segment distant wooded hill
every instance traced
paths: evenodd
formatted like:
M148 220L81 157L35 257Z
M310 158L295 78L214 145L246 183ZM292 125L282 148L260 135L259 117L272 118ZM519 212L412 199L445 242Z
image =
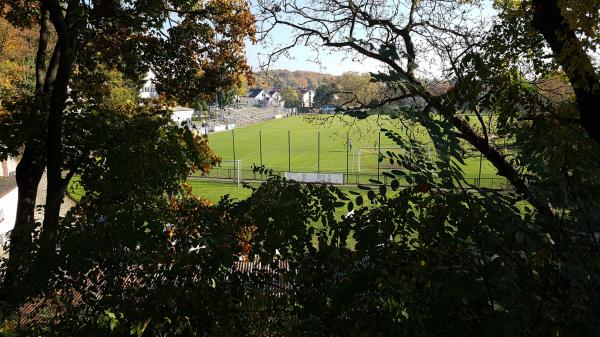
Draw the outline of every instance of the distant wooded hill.
M268 88L277 87L308 88L306 87L315 88L324 83L330 83L335 81L336 76L329 74L325 74L316 72L308 71L273 70L269 70L268 72L262 71L256 72L254 75L256 80L255 87Z

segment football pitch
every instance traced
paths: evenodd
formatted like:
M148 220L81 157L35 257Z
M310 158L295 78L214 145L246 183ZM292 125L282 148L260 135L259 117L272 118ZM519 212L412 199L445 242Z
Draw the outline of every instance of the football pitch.
M257 176L252 174L252 166L264 166L277 172L301 172L344 173L348 183L356 183L357 179L347 179L360 176L369 177L377 177L378 173L394 168L385 161L378 163L378 151L400 151L398 146L381 132L381 128L393 130L406 137L407 132L425 144L425 152L432 160L436 160L433 146L426 132L418 127L404 127L400 120L372 116L363 120L348 117L320 115L308 115L276 119L253 125L209 135L209 145L223 160L221 167L214 167L211 177L235 177L234 160L240 161L242 179L251 179ZM494 167L484 158L477 157L465 158L465 165L461 165L467 182L485 187L499 187L505 180L498 176ZM357 182L363 183L368 182L368 177Z

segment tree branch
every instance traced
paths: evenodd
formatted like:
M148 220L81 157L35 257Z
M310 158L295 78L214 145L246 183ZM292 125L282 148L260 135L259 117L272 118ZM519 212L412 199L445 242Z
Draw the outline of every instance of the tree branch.
M283 20L278 17L276 12L268 8L264 8L266 12L270 13L275 25L280 24L294 29L304 34L308 33L320 40L323 46L343 48L349 48L362 55L381 62L405 78L411 85L412 94L422 97L431 107L435 109L459 131L462 137L484 155L495 167L500 175L506 178L519 194L532 204L540 213L554 217L554 210L549 204L539 199L530 188L525 177L513 166L496 146L489 141L488 137L481 136L467 121L456 115L456 109L453 105L442 101L442 97L433 96L412 73L410 69L406 70L391 58L383 56L377 52L366 48L360 45L353 40L333 41L331 35L310 27L305 26L287 20ZM366 26L382 25L402 37L408 54L417 53L411 47L410 30L397 27L389 20L372 18L369 14L358 9L351 1L350 5L337 4L357 13L360 18L366 21ZM346 22L342 17L338 22ZM412 22L409 26L418 25ZM302 16L303 13L296 13ZM412 6L416 6L415 1ZM411 11L416 11L413 7Z

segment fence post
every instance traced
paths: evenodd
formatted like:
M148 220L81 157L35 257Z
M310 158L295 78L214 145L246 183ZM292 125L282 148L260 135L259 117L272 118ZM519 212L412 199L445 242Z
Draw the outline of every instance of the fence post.
M349 137L348 133L347 131L346 144L346 184L348 179L349 178L347 178L349 174L349 146L350 148Z
M288 172L291 172L291 145L290 134L290 130L288 130Z
M379 158L381 155L381 151L380 153L381 147L381 131L379 131L378 134L378 148L377 165L377 180L381 179L380 178L380 162Z

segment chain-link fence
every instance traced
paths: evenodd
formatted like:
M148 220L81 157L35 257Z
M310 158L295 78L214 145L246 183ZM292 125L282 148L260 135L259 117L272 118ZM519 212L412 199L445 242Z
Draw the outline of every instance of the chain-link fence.
M239 175L241 181L247 182L260 181L265 181L269 175L260 173L253 170L243 169L238 171L236 168L230 168L216 167L207 175L192 175L191 178L214 179L223 179L237 181ZM337 173L343 174L343 180L345 185L372 185L374 180L387 184L391 182L391 178L383 174L369 173L357 173L349 174L337 172L321 172L322 174ZM509 187L506 179L502 177L484 178L472 178L464 177L465 188L472 187L470 186L493 189L505 189ZM285 171L273 170L270 174L284 177ZM411 185L403 179L399 179L400 185L405 187Z
M335 173L344 175L344 184L354 185L359 184L368 184L370 179L375 179L380 181L389 179L382 173L387 171L404 169L398 161L391 163L387 160L380 161L379 157L389 152L403 152L397 145L377 131L361 138L337 135L333 138L330 134L312 130L305 131L278 129L274 127L268 127L263 130L233 130L215 134L219 139L209 138L211 147L226 161L241 161L240 180L265 180L266 176L253 171L252 166L263 166L274 171L274 174L283 176L285 172L320 173ZM497 176L495 167L475 151L468 151L464 159L465 163L460 165L464 173L465 180L468 184L479 187L501 189L507 187L505 178ZM213 168L207 177L222 179L237 179L237 168L227 164ZM429 161L438 161L433 145L429 144L419 152Z

